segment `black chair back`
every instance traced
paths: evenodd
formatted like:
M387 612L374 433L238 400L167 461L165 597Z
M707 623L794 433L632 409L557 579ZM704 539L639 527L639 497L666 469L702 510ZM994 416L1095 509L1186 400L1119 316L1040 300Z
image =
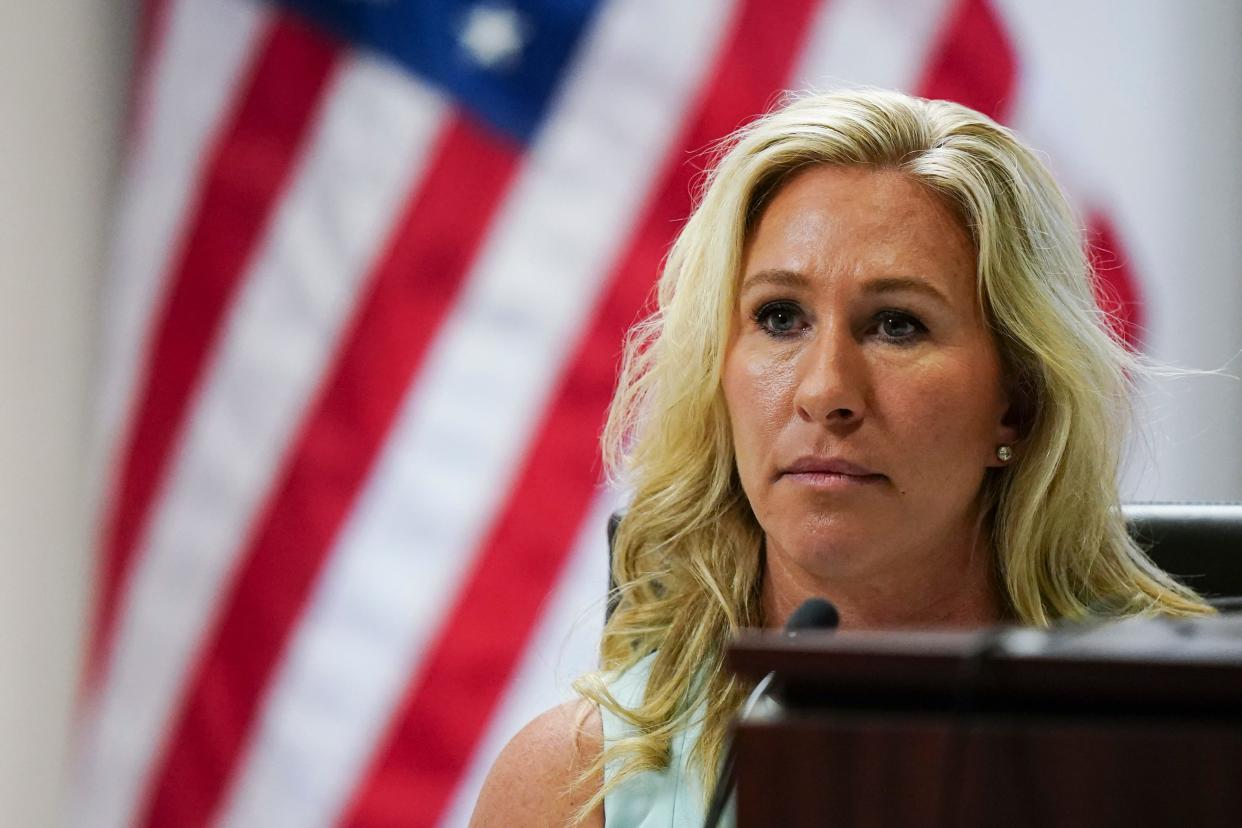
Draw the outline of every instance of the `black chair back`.
M1242 503L1131 503L1123 506L1131 534L1146 550L1156 564L1207 598L1221 609L1242 609Z
M1122 505L1131 534L1143 547L1157 565L1197 591L1223 611L1242 610L1242 503L1132 503ZM613 538L624 512L616 512L610 518L607 526L610 558ZM609 614L614 606L610 573Z

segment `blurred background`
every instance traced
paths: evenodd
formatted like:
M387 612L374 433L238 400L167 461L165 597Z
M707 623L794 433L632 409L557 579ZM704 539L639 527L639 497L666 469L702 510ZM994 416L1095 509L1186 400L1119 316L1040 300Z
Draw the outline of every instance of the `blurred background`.
M1078 209L1095 249L1101 296L1134 346L1168 366L1224 372L1170 379L1140 389L1142 425L1122 483L1127 499L1242 500L1242 385L1235 378L1242 341L1242 155L1242 7L1228 0L1024 3L1017 0L791 0L465 2L394 0L153 0L100 4L51 1L0 10L0 249L3 253L0 452L0 825L463 826L484 773L500 747L529 717L567 697L569 680L590 666L603 615L606 518L623 497L601 486L596 442L624 331L639 316L712 143L776 102L781 90L870 84L963 101L1013 126L1044 155Z

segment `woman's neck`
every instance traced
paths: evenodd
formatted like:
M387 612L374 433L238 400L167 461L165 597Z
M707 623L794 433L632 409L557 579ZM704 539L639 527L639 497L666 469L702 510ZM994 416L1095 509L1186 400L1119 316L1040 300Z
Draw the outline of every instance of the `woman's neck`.
M766 555L762 598L764 614L769 628L781 628L792 613L807 598L818 597L829 599L838 610L841 629L974 628L996 624L1004 618L1003 602L992 570L990 550L975 549L962 567L944 567L932 572L907 573L901 578L887 572L884 576L828 579L818 578L777 555Z

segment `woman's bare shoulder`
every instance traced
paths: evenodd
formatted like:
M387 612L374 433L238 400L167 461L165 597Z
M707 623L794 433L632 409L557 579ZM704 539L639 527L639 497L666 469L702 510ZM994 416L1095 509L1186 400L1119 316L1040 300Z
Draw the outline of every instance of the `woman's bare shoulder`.
M471 820L471 828L489 828L493 826L550 826L571 825L575 813L602 787L602 773L597 771L582 785L575 784L599 757L603 746L602 720L596 705L581 699L568 702L545 712L526 725L506 746L491 769L482 789ZM589 828L603 828L603 807L596 807L580 825Z

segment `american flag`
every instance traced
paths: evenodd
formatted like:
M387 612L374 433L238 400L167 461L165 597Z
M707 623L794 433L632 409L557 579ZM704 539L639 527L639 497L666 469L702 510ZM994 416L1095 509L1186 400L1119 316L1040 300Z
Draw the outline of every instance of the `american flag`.
M1028 5L977 0L544 0L464 2L400 0L146 0L134 92L131 136L104 304L95 464L100 504L98 602L74 745L70 821L74 826L462 826L491 760L524 721L565 697L568 678L591 667L605 602L605 521L621 496L602 486L597 437L613 386L623 333L649 306L652 286L714 143L779 101L781 90L869 84L959 100L1013 125L1051 157L1096 240L1105 301L1120 311L1136 344L1145 337L1144 274L1118 216L1128 197L1079 142L1070 103L1048 93L1071 3L1050 3L1041 22Z

